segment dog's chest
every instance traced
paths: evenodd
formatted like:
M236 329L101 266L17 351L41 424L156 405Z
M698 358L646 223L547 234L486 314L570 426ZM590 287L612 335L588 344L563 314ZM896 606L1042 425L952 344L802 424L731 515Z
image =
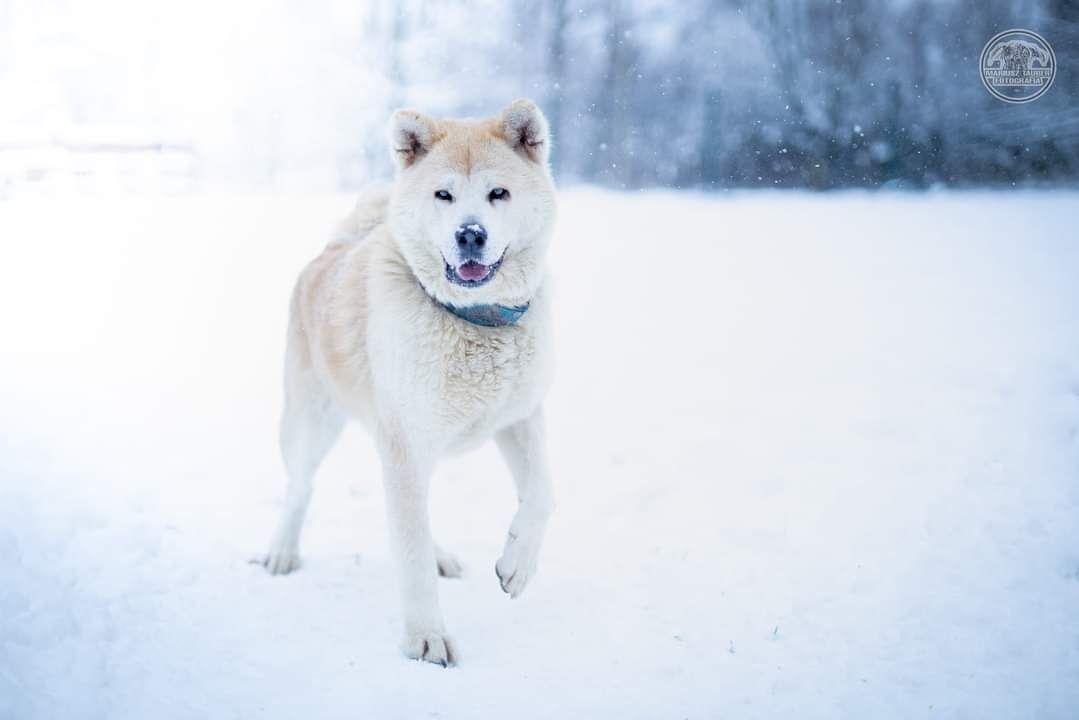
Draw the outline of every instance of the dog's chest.
M493 328L474 325L456 316L421 295L398 307L376 303L368 340L373 397L387 404L377 414L397 417L407 431L420 433L433 445L453 451L480 444L499 429L530 415L541 401L549 383L553 363L548 305L542 295L535 296L526 315L517 324Z
M462 436L479 434L503 424L510 417L526 413L538 402L544 383L544 362L540 354L539 335L527 327L511 327L494 330L467 326L454 328L446 334L441 354L441 414L453 423Z

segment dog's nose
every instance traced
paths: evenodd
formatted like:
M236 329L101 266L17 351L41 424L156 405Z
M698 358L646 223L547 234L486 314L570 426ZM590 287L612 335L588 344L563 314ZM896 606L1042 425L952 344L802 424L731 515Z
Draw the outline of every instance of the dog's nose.
M484 227L478 223L467 223L461 225L456 231L455 236L460 251L464 253L482 251L487 239L487 233Z

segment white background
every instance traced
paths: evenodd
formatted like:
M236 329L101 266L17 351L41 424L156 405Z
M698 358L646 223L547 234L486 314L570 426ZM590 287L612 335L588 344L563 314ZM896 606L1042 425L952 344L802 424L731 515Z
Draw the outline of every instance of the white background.
M492 568L515 504L508 474L490 448L445 464L436 475L432 505L436 535L467 564L465 578L441 583L446 620L464 655L451 671L407 660L397 650L398 614L375 453L360 430L348 431L318 477L300 573L275 579L247 561L267 544L285 481L274 447L287 300L294 275L350 204L349 196L209 195L175 198L23 199L0 206L0 287L4 340L0 364L0 554L7 568L0 590L0 716L16 718L481 717L1069 717L1077 705L1079 564L1077 475L1079 412L1078 248L1068 233L1077 199L1072 194L792 195L626 195L566 190L551 265L556 285L559 370L549 409L558 507L535 581L517 602L501 593Z

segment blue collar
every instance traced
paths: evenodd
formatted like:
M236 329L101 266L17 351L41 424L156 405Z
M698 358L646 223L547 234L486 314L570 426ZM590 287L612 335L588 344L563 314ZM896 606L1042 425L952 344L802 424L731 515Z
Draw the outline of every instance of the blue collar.
M433 302L448 312L472 324L485 327L501 327L515 325L523 316L529 308L530 303L514 306L507 306L499 304L481 304L463 307L459 307L439 300L429 293L427 293Z

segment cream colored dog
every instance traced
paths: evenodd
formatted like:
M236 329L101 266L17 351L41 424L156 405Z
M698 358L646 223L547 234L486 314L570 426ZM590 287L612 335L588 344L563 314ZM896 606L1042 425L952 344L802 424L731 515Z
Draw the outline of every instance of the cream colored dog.
M263 564L271 574L287 573L299 566L298 544L316 470L350 416L361 421L374 436L382 460L387 511L404 612L404 651L408 656L444 665L453 664L458 652L444 625L438 597L437 576L458 576L460 564L434 544L428 520L428 485L438 459L446 454L473 448L493 435L514 476L519 504L495 570L504 591L518 597L533 575L553 499L545 454L541 403L551 376L551 337L544 261L556 213L555 193L547 162L550 144L546 120L533 102L519 99L492 120L436 120L411 110L398 110L392 117L391 143L399 169L392 187L365 191L329 246L301 274L292 297L285 366L285 404L280 441L289 480L281 521Z

